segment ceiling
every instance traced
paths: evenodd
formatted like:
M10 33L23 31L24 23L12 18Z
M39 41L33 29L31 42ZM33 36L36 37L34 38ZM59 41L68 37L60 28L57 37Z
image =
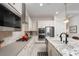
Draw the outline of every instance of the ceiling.
M64 16L65 13L64 10L65 12L64 7L65 9L64 3L44 3L42 7L41 8L40 3L26 3L26 7L30 16L33 17L50 17L57 16L61 17ZM69 16L74 15L79 15L79 3L68 3L67 6L67 11L68 15L71 15ZM58 14L55 13L58 12Z

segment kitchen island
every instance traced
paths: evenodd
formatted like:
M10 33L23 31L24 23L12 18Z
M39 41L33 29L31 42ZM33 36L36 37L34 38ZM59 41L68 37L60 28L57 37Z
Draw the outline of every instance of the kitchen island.
M47 44L46 42L47 46L48 56L79 56L79 41L69 38L68 39L68 44L66 44L62 42L61 42L59 37L46 37L46 40Z

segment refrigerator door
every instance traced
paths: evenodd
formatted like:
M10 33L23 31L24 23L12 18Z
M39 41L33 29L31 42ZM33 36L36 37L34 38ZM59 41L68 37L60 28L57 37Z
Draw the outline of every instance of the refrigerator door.
M54 27L50 26L46 26L45 29L45 35L50 37L54 37Z

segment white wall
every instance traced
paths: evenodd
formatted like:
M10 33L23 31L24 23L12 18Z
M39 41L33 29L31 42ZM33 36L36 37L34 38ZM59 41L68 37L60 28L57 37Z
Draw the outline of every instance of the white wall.
M36 29L41 28L45 28L45 26L54 26L55 28L55 36L59 35L58 36L63 32L66 32L66 25L64 24L64 20L62 19L57 18L54 20L51 18L32 18L33 22L34 23L38 22L39 23L34 25L36 26L32 26Z
M38 28L45 28L45 26L54 26L54 21L51 19L42 19L38 20Z
M74 36L79 36L79 15L75 17L74 16L71 20L70 18L69 26L72 26L77 25L77 33L69 33L71 37Z
M55 32L55 36L59 36L62 32L66 32L66 26L63 19L57 18L54 20Z
M54 24L54 22L52 18L32 18L33 27L38 26L35 28L39 27L37 28L44 28L46 26L53 26Z

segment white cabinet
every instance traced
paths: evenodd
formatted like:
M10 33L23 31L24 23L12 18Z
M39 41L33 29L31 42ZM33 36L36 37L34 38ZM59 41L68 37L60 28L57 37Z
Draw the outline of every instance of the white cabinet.
M22 14L22 3L8 3L13 6L12 7L16 9L16 11L17 11Z
M17 55L20 56L32 56L34 46L35 42L35 39L38 39L36 37L32 37L27 43L23 50Z
M37 30L38 24L36 20L32 20L32 29L33 31L37 31L38 29Z
M27 31L28 29L28 24L22 23L22 31Z
M32 20L28 15L26 19L25 18L26 24L24 25L25 27L25 31L32 31Z
M22 3L2 3L3 7L4 6L11 11L17 15L21 17L22 13Z
M52 45L51 47L50 43L48 43L48 55L51 56L52 56Z
M0 16L1 20L0 21L0 31L11 31L20 30L21 26L21 8L22 10L21 5L23 4L19 3L16 3L15 6L14 6L9 3L2 3L0 6L0 10L1 8L0 13L1 13ZM17 15L19 16L16 16ZM15 30L15 28L16 28L16 29ZM18 29L17 30L17 28L18 28Z
M61 55L57 50L52 44L48 42L48 55L51 56L61 56Z

